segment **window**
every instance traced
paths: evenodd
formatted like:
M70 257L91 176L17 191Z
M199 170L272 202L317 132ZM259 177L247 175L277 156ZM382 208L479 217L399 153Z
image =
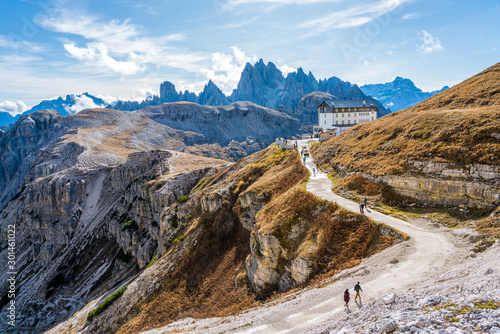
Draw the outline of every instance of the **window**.
M342 113L342 117L344 117L344 113Z
M337 120L335 124L338 125L338 121Z
M348 124L350 124L350 120L348 120Z
M354 117L356 117L356 113L354 113Z
M374 117L372 117L372 122L374 119Z
M342 120L342 124L344 124L344 120Z
M350 117L350 113L348 113L348 117Z

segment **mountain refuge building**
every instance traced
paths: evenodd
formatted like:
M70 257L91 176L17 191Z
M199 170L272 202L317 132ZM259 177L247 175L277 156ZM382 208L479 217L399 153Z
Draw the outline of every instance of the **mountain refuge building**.
M314 130L319 132L321 128L323 132L335 130L335 136L358 124L372 121L376 119L378 107L372 103L368 103L363 100L338 100L330 102L323 101L318 107L318 117L319 121L318 125Z

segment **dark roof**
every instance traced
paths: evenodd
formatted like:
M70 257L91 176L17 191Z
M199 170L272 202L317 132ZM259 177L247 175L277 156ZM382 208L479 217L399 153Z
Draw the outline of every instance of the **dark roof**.
M352 108L371 107L378 107L373 103L372 103L365 101L366 104L363 104L364 100L336 100L331 102L323 101L318 107L325 103L331 107L332 108Z

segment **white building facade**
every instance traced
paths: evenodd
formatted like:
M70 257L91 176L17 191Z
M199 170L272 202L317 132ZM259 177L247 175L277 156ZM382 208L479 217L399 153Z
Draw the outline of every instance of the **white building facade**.
M337 135L358 124L372 121L377 118L377 106L361 100L342 100L329 103L325 101L321 103L318 107L319 128L323 130L323 132L334 130Z

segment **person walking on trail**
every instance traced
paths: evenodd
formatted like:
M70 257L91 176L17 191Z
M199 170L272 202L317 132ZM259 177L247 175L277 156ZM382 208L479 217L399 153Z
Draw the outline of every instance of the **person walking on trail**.
M350 300L350 295L348 289L346 289L346 292L345 290L344 295L345 307L348 308L349 306L348 304Z
M367 198L365 197L363 201L365 209L367 206Z
M363 212L364 206L363 202L359 202L360 213L363 214L364 214L364 210Z
M315 177L316 170L314 166L313 169L313 176Z
M358 283L354 286L355 293L356 291L355 301L355 303L357 299L359 296L359 300L361 304L361 300L360 291L362 292L363 291L360 285L360 282L356 282Z

